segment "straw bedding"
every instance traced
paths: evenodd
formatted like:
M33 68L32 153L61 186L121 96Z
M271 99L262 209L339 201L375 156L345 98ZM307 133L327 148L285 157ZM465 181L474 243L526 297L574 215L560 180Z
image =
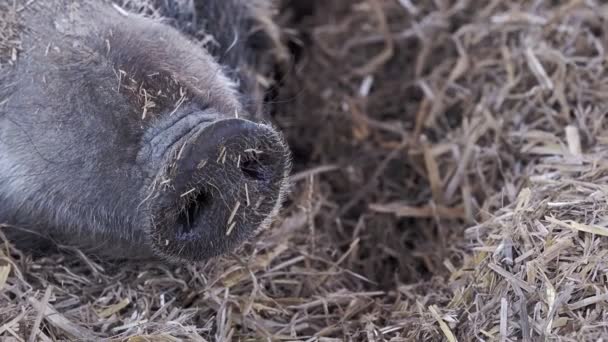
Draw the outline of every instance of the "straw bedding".
M5 241L0 250L0 337L17 340L90 340L105 339L139 341L213 340L528 341L597 341L608 336L608 117L607 47L608 6L599 1L501 1L318 0L306 2L286 1L280 19L294 62L282 69L271 90L274 120L287 135L295 157L294 190L280 219L272 228L234 254L196 266L172 266L160 264L106 263L68 248L38 259L22 253Z

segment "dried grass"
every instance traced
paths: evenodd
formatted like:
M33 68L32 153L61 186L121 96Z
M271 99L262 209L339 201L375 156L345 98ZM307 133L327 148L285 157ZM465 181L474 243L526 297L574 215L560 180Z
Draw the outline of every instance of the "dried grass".
M172 268L159 264L104 264L72 250L34 260L5 243L0 253L0 337L87 340L97 337L131 341L218 340L286 340L337 341L349 336L352 340L431 341L478 341L597 340L608 336L607 270L608 260L608 90L606 60L608 6L592 1L545 2L519 1L426 1L358 0L290 2L282 20L298 58L280 85L275 118L289 137L296 159L296 189L280 223L238 253L203 265Z
M5 64L9 65L14 63L18 57L18 52L21 48L21 43L17 34L19 23L18 12L22 9L18 5L16 1L5 1L0 4L0 71Z

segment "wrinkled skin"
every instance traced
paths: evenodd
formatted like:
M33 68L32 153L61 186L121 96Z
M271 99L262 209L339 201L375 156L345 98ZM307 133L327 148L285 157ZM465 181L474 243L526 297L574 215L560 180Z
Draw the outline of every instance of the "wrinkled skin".
M105 0L77 0L16 1L0 0L0 30L4 30L0 44L0 222L15 227L4 230L15 241L31 243L40 235L108 257L156 257L179 261L199 261L228 252L269 224L277 212L286 189L289 170L288 151L279 133L267 124L260 123L260 97L251 72L259 63L249 42L256 23L253 7L264 9L264 1L230 0L160 0L149 3L158 18L148 18ZM205 49L195 37L203 32L214 37L214 43Z

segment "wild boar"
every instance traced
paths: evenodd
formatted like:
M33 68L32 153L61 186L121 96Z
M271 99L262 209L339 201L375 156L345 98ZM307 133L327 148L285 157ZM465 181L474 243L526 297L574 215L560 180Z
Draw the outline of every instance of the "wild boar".
M263 119L263 94L257 86L254 70L261 65L259 47L252 43L253 35L263 35L271 41L276 33L270 20L272 3L260 0L0 0L0 223L19 228L5 229L11 240L27 243L41 237L80 247L101 255L123 258L158 256L165 259L182 262L204 260L232 250L270 223L277 214L288 186L290 167L289 151L280 133Z

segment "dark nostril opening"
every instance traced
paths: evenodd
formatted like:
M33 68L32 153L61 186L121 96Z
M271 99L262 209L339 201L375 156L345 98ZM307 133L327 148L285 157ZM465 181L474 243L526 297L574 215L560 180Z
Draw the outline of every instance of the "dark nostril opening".
M201 192L182 209L179 214L177 220L178 227L181 227L181 234L187 234L191 232L195 226L196 222L202 211L205 207L209 205L210 201L207 195L203 192Z
M241 170L246 177L258 181L267 181L268 175L268 171L265 165L262 157L258 156L248 156L245 161L241 162Z

